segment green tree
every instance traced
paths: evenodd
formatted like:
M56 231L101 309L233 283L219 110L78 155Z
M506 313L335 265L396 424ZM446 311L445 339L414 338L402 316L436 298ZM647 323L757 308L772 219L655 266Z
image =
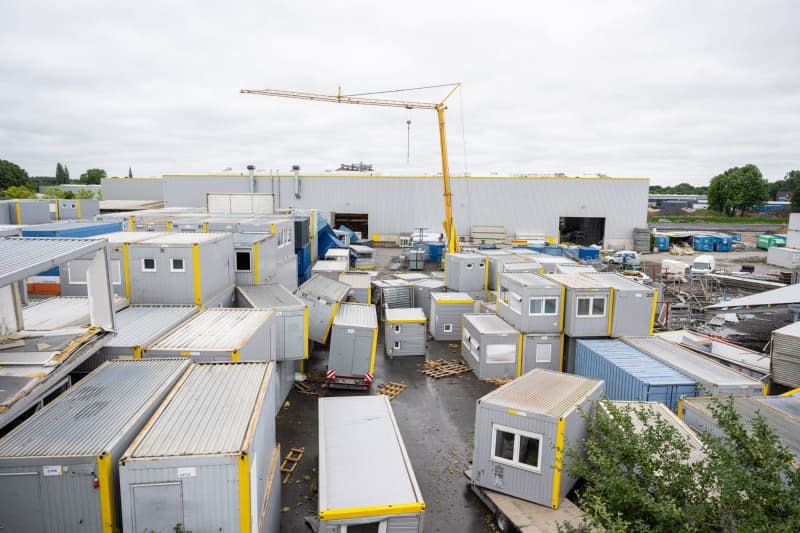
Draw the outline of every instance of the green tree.
M57 187L48 187L44 193L44 197L50 199L61 199L65 198L65 192Z
M794 213L800 212L800 186L796 189L795 189L791 198L791 212Z
M101 179L106 178L107 174L105 170L101 169L93 168L89 169L80 176L80 182L87 184L101 184Z
M729 169L712 179L708 191L708 199L710 208L728 215L734 215L738 208L742 216L755 206L763 205L769 198L769 187L757 166L749 164L742 167L736 167Z
M63 167L60 162L57 164L55 177L56 179L56 185L64 184L68 182L68 177Z
M91 199L95 198L95 194L91 189L83 188L82 188L78 190L79 191L75 194L75 198L80 199Z
M36 192L26 186L22 185L15 185L5 189L2 195L6 198L13 199L21 198L19 199L33 198L37 197Z
M64 167L64 171L66 176L67 184L70 180L70 174L67 166L65 163Z
M0 160L0 190L15 186L30 186L28 173L24 169L12 162L5 160Z
M777 196L779 192L791 192L800 187L800 170L791 170L780 180L768 184L770 199L777 200Z

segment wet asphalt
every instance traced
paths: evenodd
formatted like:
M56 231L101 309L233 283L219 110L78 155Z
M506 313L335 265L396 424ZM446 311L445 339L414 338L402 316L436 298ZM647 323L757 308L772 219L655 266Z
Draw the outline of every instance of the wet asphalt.
M495 386L479 381L472 372L436 380L419 373L425 357L388 357L383 355L383 344L380 338L376 360L375 379L371 393L382 383L392 381L406 384L407 388L391 402L426 505L425 532L496 532L492 517L486 508L469 489L463 471L471 461L476 400ZM294 389L277 418L277 435L284 457L289 448L304 448L305 454L292 477L282 490L281 532L312 531L304 520L308 516L315 516L317 512L318 449L317 396L303 394ZM428 340L428 359L460 359L460 348L449 348L447 343ZM317 346L307 364L306 372L324 371L327 354L326 348ZM323 390L320 383L306 382L315 387L321 396L330 396L367 393ZM369 466L354 464L352 468L364 468Z

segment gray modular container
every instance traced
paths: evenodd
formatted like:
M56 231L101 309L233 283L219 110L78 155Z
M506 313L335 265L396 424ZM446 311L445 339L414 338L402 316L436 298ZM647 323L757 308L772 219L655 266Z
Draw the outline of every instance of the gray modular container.
M11 200L0 200L0 225L9 225L16 221L15 217L10 216L12 210L8 207L11 203Z
M366 381L371 382L371 377L374 373L374 368L377 344L378 331L377 314L374 306L365 304L343 303L339 308L334 318L331 333L331 338L328 362L328 370L334 372L337 379L342 378L370 376Z
M232 235L223 233L172 233L128 245L128 259L125 271L125 283L129 290L131 302L139 304L184 304L209 305L222 293L230 291L234 283L234 247Z
M497 314L519 330L525 333L560 333L563 329L565 288L556 282L537 274L529 273L501 274L500 278L497 305Z
M414 286L409 282L398 279L388 279L384 280L376 280L372 282L378 295L371 300L382 308L405 308L414 307Z
M250 309L214 308L204 310L145 348L143 357L190 357L195 361L268 361L276 359L276 343L273 331L274 323L274 311L269 309Z
M429 320L429 330L434 340L447 341L460 341L462 333L462 315L474 312L474 300L468 294L459 292L431 292L431 304Z
M792 388L800 387L800 322L795 322L772 332L771 369L771 380L782 385Z
M347 263L349 267L351 253L349 248L329 248L324 255L324 259L328 261L339 261Z
M279 283L291 290L295 290L297 288L298 278L297 256L293 254L284 258L278 262L276 274L272 277L271 281L275 283Z
M398 279L414 284L421 281L432 279L427 274L415 272L411 272L407 273L393 273L394 278Z
M566 257L560 256L556 256L542 255L535 259L541 267L543 273L548 274L552 274L556 273L559 266L562 265L574 265L575 261Z
M484 256L486 259L486 274L484 290L494 290L494 284L496 280L497 272L497 267L500 262L498 259L506 259L514 257L511 253L505 250L478 250L477 254Z
M384 336L385 354L391 356L413 356L426 354L427 322L425 314L421 308L408 308L404 309L389 309L385 310L384 329Z
M308 306L309 318L309 338L316 342L326 344L333 320L340 305L345 299L350 289L349 285L318 275L312 275L312 277L298 288L295 294Z
M54 201L56 211L55 216L56 220L75 220L79 219L86 220L93 220L99 213L99 200L95 199L58 199Z
M350 245L350 249L355 256L354 268L361 270L376 269L376 261L374 256L375 250L368 246L352 244L354 245Z
M151 232L129 232L121 231L107 234L100 236L108 241L108 250L109 272L113 291L116 295L130 297L126 292L126 287L124 273L124 266L130 244L147 240L165 235L165 233ZM60 277L61 295L66 296L87 296L86 272L91 259L77 259L69 262L65 267L60 268Z
M518 373L518 362L522 346L522 336L519 332L497 315L493 314L464 314L463 318L461 355L469 364L479 379L503 378L516 377Z
M627 337L622 339L631 346L675 369L698 383L698 394L709 394L715 396L743 395L745 396L766 394L766 385L754 379L738 373L725 366L658 337Z
M275 242L275 237L269 234L253 233L235 233L234 238L234 261L235 281L238 286L257 285L264 283L277 273L277 261L270 249L269 242Z
M152 360L148 361L110 361L100 367L43 409L37 412L0 440L0 529L10 532L101 533L119 531L118 459L187 368L190 362L181 360Z
M389 401L385 395L324 398L319 399L319 533L344 533L360 526L359 531L373 531L389 533L422 533L425 505L396 420Z
M309 354L309 343L308 334L309 320L308 307L305 302L293 294L280 284L266 284L268 285L237 287L237 300L239 307L272 309L274 313L274 332L275 336L277 360L290 360L307 359Z
M503 271L505 264L509 264L530 263L531 261L535 261L535 258L521 256L507 252L503 254L492 255L487 257L488 268L487 277L487 283L486 283L488 290L496 290L500 273Z
M274 480L275 412L276 376L274 363L204 363L192 365L127 449L119 464L119 478L123 531L173 531L177 523L186 531L224 531L239 532L264 531L271 518L261 514L269 501Z
M613 310L610 303L611 289L607 286L587 277L576 274L549 274L547 278L565 287L564 306L564 334L575 337L601 337L610 336L611 331Z
M563 451L568 448L579 446L586 435L585 413L590 413L594 404L603 394L603 382L596 380L540 369L536 369L480 398L477 403L474 442L472 475L476 485L556 509L577 481L568 475L569 458Z
M572 264L567 263L563 264L557 264L554 273L579 274L593 274L598 272L594 267L590 265L580 264Z
M0 208L5 207L8 214L8 220L6 223L21 225L21 224L32 225L48 223L51 221L51 203L48 201L14 199L6 202L4 206L0 205ZM55 208L53 205L53 212Z
M767 424L777 435L783 445L787 447L794 456L796 461L800 459L800 397L794 396L771 396L762 398L754 397L733 397L734 408L743 420L746 428L751 429L750 422L760 415ZM681 403L679 414L687 425L699 432L706 430L717 436L725 436L714 417L711 408L713 399L709 397L699 397L697 398L685 398Z
M464 292L472 292L484 290L488 283L488 270L486 257L478 254L464 253L447 253L445 256L445 284L448 290Z
M341 273L346 272L350 269L347 262L335 260L323 260L321 261L317 261L312 267L312 274L315 274L327 277L332 280L338 280Z
M613 400L659 402L665 404L673 413L677 411L679 400L683 397L693 397L697 395L697 382L661 362L650 357L629 345L616 339L607 340L577 340L575 364L575 373L582 376L605 380L605 392L608 399Z
M291 391L295 382L295 374L299 363L295 360L282 360L276 362L276 369L278 377L277 394L275 395L276 401L276 413L279 412Z
M350 286L348 300L358 303L371 304L372 300L371 296L372 288L371 277L369 273L363 272L344 272L339 275L339 281Z
M581 273L585 276L611 288L611 305L612 319L610 337L653 335L653 331L658 293L656 289L645 286L616 273Z
M431 296L431 292L445 292L444 282L434 279L427 279L413 282L413 305L422 309L426 316L430 318Z
M564 357L564 337L563 333L551 333L547 334L533 333L523 334L523 340L520 369L519 374L526 373L536 368L539 368L556 371L563 371Z

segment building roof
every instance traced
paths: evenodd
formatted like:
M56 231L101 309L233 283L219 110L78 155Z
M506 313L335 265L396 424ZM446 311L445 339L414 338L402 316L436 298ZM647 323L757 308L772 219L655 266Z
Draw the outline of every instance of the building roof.
M385 322L390 323L426 323L426 316L422 308L387 308L384 312Z
M75 259L86 256L105 247L105 241L101 239L36 238L12 237L0 238L0 287L19 281Z
M616 339L580 339L577 344L583 344L608 362L640 381L649 385L687 385L696 386L697 382L657 359L652 358L633 347Z
M251 425L256 423L255 412L261 405L272 374L275 370L273 362L240 362L236 363L205 363L193 364L141 433L125 453L124 458L168 457L194 455L237 454L246 451L249 445L247 438Z
M592 393L598 389L602 390L603 381L557 372L540 369L535 369L483 396L478 402L554 417L563 417L578 406Z
M198 307L193 305L133 305L119 311L116 315L117 334L105 345L109 347L124 347L147 346L148 344L179 325L191 316L198 312Z
M237 290L253 307L262 308L288 309L286 308L300 309L305 308L306 304L282 285L277 283L254 286L238 286Z
M151 360L115 360L107 362L67 391L43 409L35 413L31 417L0 440L0 457L96 456L110 448L124 433L126 429L145 407L157 401L157 397L170 386L183 373L190 361L182 359L155 359Z
M349 292L351 287L345 283L340 282L314 273L311 278L304 283L297 289L296 294L304 295L315 298L322 298L332 302L341 301L346 297Z
M575 273L569 273L567 274L547 274L546 277L568 288L577 289L608 289L608 286L585 276Z
M319 502L320 518L327 519L327 511L418 503L420 511L424 509L424 503L396 421L387 396L345 396L319 399Z
M349 303L342 303L337 311L333 321L333 326L354 327L377 328L377 315L375 306L369 304Z
M464 322L468 322L477 330L481 333L490 334L505 334L518 335L519 333L516 329L507 323L496 314L482 313L468 313L463 315Z
M257 309L209 308L196 315L148 347L149 350L210 351L231 351L240 349L261 326L271 318L273 310Z

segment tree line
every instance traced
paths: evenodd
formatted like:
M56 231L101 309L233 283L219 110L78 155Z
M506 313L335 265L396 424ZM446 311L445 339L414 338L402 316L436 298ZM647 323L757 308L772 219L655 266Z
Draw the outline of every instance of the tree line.
M0 159L0 196L7 198L31 198L36 197L39 183L59 185L72 183L90 185L100 185L102 179L107 177L106 171L98 168L91 168L82 173L76 182L71 180L68 167L58 162L56 166L55 177L41 177L31 178L26 170L13 162ZM70 192L55 192L57 188L48 191L48 197L73 198L88 198L87 193L82 190L76 195Z

